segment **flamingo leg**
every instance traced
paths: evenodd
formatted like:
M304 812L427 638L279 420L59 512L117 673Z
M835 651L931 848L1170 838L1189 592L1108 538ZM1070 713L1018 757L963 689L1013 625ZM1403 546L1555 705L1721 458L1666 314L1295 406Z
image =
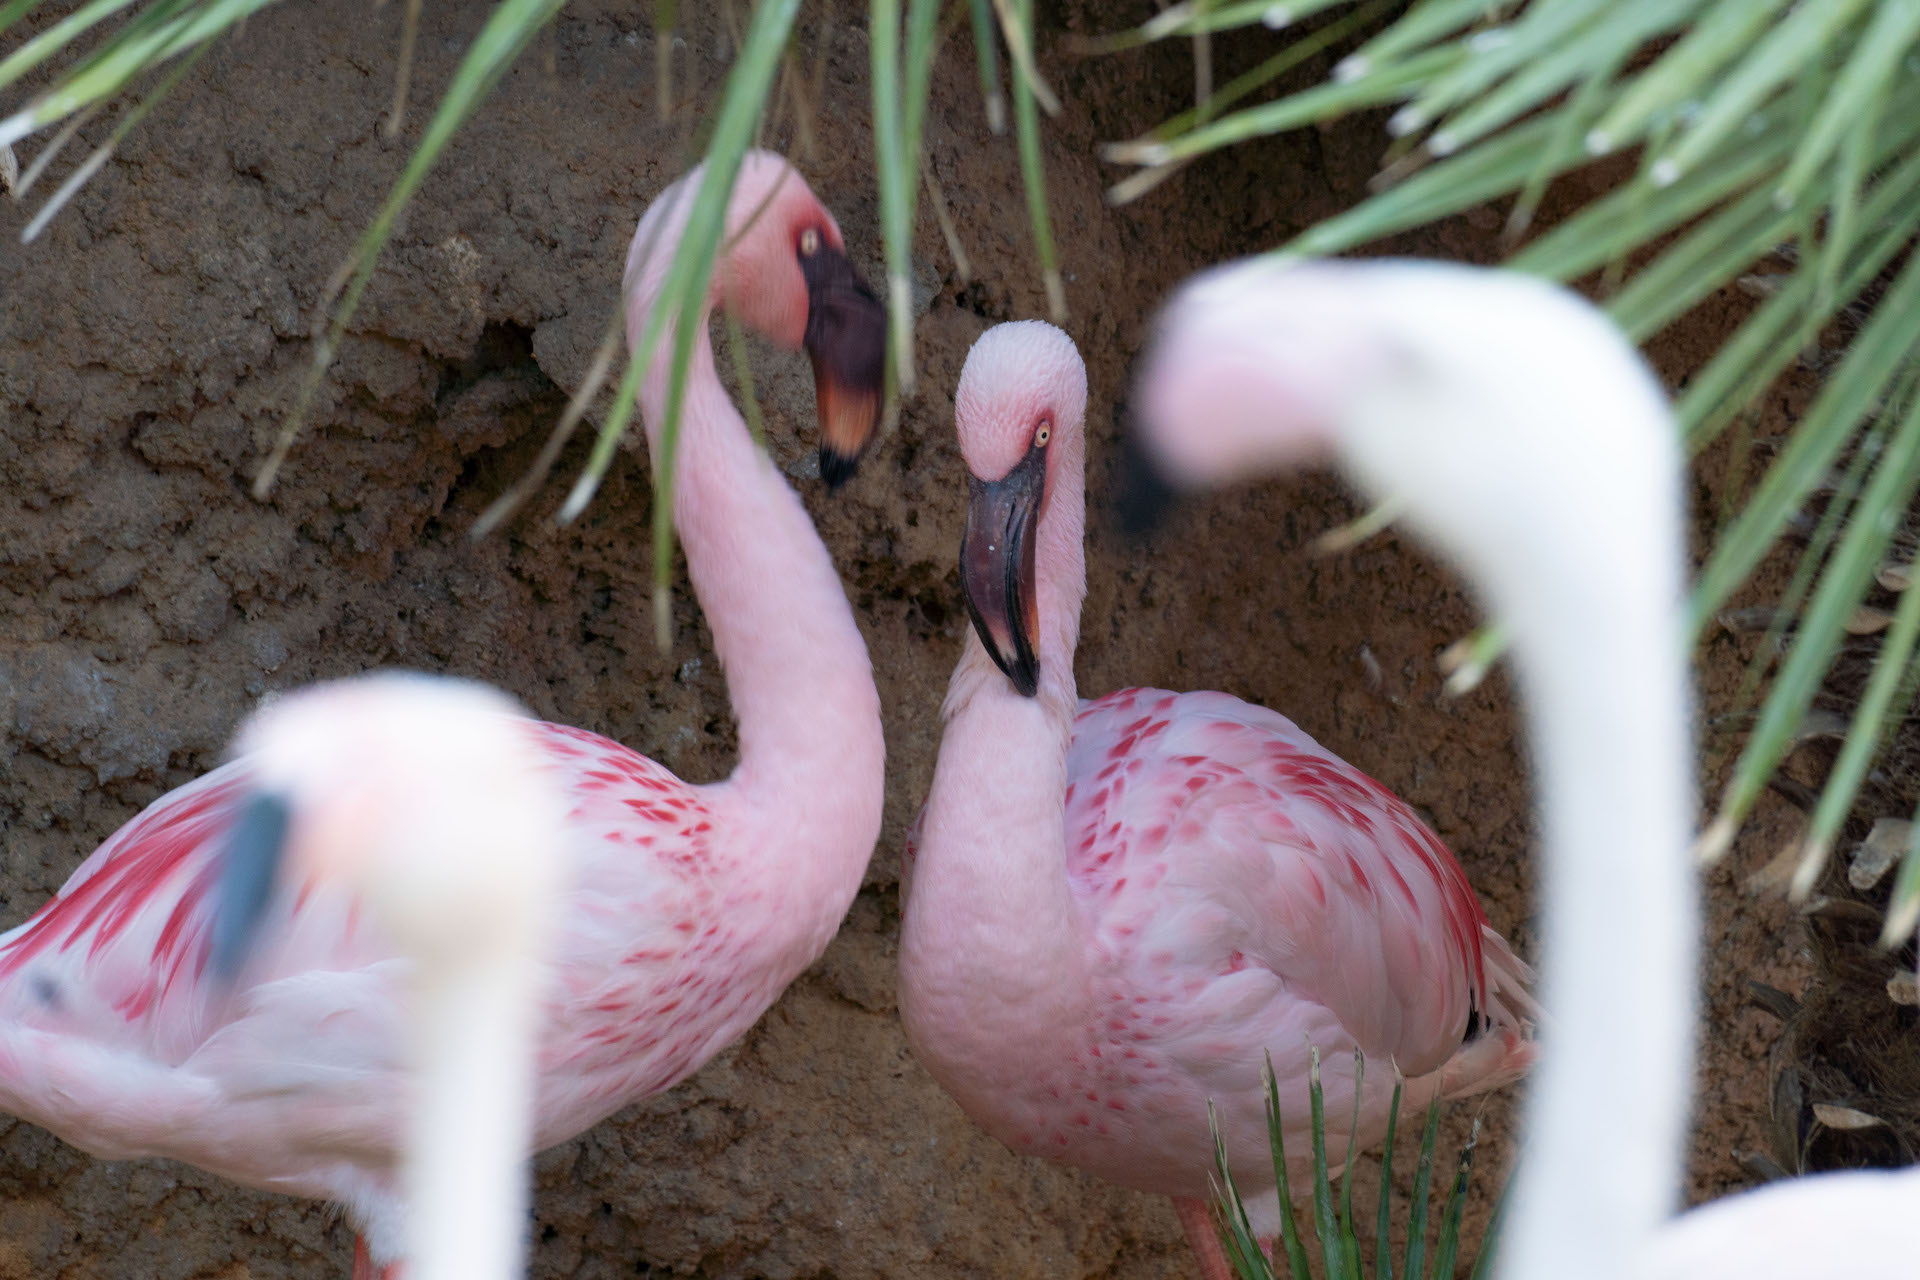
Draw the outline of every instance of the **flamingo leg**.
M1172 1197L1172 1201L1187 1240L1195 1255L1202 1280L1235 1280L1219 1240L1212 1218L1204 1201L1193 1198Z

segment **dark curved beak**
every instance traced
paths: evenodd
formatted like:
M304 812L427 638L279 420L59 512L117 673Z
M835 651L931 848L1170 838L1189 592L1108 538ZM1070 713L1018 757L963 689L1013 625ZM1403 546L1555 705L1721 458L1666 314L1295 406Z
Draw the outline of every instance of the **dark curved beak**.
M988 483L970 477L971 495L960 560L961 586L974 627L990 656L1023 696L1036 694L1040 663L1033 644L1038 621L1035 588L1035 533L1044 490L1046 450L1036 447L1002 479Z
M212 968L219 978L229 981L236 977L250 952L273 895L284 853L291 812L288 801L278 795L264 791L247 798L228 836L214 896L212 926Z
M813 362L820 436L820 470L830 489L836 489L851 477L877 429L882 407L886 353L886 311L876 296L859 277L842 251L822 242L815 252L799 257L808 292L809 308L803 343Z

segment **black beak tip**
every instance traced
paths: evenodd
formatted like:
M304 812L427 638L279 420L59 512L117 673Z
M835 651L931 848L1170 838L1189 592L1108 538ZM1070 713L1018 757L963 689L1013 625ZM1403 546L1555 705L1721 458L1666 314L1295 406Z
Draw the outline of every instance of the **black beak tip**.
M1139 443L1136 431L1128 430L1123 432L1115 513L1120 530L1129 540L1144 540L1162 525L1177 496L1175 489L1166 479L1159 466Z
M1038 686L1038 673L1037 664L1017 663L1007 673L1017 692L1028 698L1037 696Z
M853 477L859 466L860 453L848 454L823 443L818 450L819 471L830 493L836 492Z

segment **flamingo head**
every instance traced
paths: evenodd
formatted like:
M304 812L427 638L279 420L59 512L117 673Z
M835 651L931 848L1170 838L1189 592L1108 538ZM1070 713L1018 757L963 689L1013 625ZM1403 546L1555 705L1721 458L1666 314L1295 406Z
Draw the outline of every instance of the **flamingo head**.
M1022 695L1033 696L1038 689L1036 558L1042 554L1040 520L1060 475L1083 468L1086 368L1072 340L1058 328L1039 320L1000 324L984 332L969 351L955 394L955 419L960 449L969 471L970 499L960 558L961 584L972 621L986 652Z
M240 970L280 886L327 882L356 895L397 945L427 964L485 951L538 928L557 887L558 858L550 855L566 816L564 799L525 716L511 700L486 686L459 680L390 672L319 685L287 695L255 714L240 733L236 752L251 765L251 788L231 832L215 900L213 932L215 969L231 977Z
M1136 396L1142 452L1178 486L1213 484L1331 456L1377 498L1403 505L1411 522L1474 568L1496 594L1508 593L1583 544L1578 564L1618 559L1614 533L1623 528L1664 528L1674 501L1680 462L1663 391L1625 337L1590 304L1564 288L1514 273L1435 262L1255 259L1210 270L1186 284L1166 307L1145 357ZM1548 552L1543 530L1566 532ZM1570 510L1593 513L1585 523L1568 520Z
M836 220L784 157L752 149L744 155L729 203L712 285L713 299L750 327L786 349L805 348L813 363L821 437L820 462L823 476L834 489L851 476L877 428L882 402L886 346L886 310L851 266ZM643 216L629 252L625 286L629 343L638 341L681 239L705 170L702 164L666 188Z

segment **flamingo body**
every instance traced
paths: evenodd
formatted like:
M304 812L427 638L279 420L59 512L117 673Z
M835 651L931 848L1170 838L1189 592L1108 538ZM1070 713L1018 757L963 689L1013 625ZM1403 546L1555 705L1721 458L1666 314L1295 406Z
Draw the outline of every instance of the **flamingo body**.
M374 1226L386 1215L411 1088L402 1049L405 962L344 888L314 883L275 906L239 990L223 995L209 971L213 901L223 847L255 772L242 758L160 798L101 846L41 912L0 939L0 1108L41 1124L103 1159L160 1156L181 1159L245 1185L342 1201L369 1223L375 1255L392 1256ZM671 1086L744 1031L832 935L844 904L789 901L776 885L748 884L706 797L654 762L598 734L530 721L526 731L569 804L564 836L569 886L551 949L556 988L548 997L540 1046L534 1145L541 1148L580 1132L632 1101Z
M825 947L857 891L881 823L885 749L869 658L831 560L798 498L751 437L716 376L703 314L681 423L675 519L740 723L740 764L726 781L694 786L610 739L566 726L527 722L532 749L565 795L563 897L555 911L534 1084L532 1146L557 1143L683 1078L744 1031ZM209 892L218 875L218 851L255 779L257 763L244 756L161 798L100 847L38 915L0 939L0 1105L105 1158L156 1155L182 1159L248 1185L343 1202L366 1239L355 1272L399 1263L406 1235L395 1170L411 1104L403 1034L409 960L337 884L309 883L274 906L237 985L212 975ZM823 447L841 475L851 468L877 420L877 389L858 380L879 366L880 307L852 281L834 219L782 158L748 152L728 207L728 256L716 272L715 297L776 341L812 349L827 423ZM628 263L629 320L644 320L683 229L698 169L663 192L642 220ZM658 345L639 395L651 442L663 421L671 334ZM375 789L390 814L405 813L411 797Z
M1248 1190L1257 1229L1277 1229L1261 1070L1271 1052L1295 1161L1307 1166L1309 1043L1320 1055L1330 1131L1353 1113L1356 1047L1372 1066L1361 1086L1360 1142L1384 1134L1397 1063L1413 1104L1504 1084L1530 1064L1528 971L1491 929L1453 856L1404 804L1276 713L1223 693L1128 689L1085 704L1076 698L1071 667L1084 581L1081 520L1084 371L1069 339L1053 327L1031 322L990 329L971 351L956 400L956 421L975 487L961 574L977 619L950 689L937 774L912 849L902 940L901 1014L918 1057L979 1124L1015 1150L1073 1164L1119 1184L1187 1199L1207 1196L1214 1164L1207 1106L1216 1106L1235 1175ZM1032 550L1031 570L1008 567L1010 606L995 605L1000 559ZM1022 612L1035 664L1018 660ZM1007 500L1005 484L1024 483L1026 498Z

